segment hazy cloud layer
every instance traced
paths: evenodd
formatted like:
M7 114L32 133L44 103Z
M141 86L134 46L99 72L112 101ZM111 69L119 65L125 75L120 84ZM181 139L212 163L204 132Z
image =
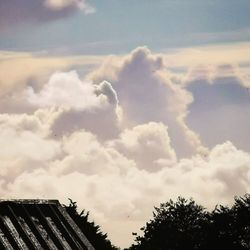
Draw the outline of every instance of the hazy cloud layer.
M249 116L242 115L242 109L249 113L249 94L241 75L247 75L247 70L230 65L196 66L180 74L170 72L166 66L166 55L162 54L155 55L145 47L141 47L124 56L107 58L103 63L84 77L74 71L53 73L49 78L30 84L27 77L22 75L22 83L18 84L18 78L10 81L12 85L0 84L1 103L0 124L0 157L1 161L0 178L0 194L2 198L56 198L66 203L68 197L77 201L80 207L90 210L93 217L109 234L113 242L125 247L131 239L131 232L140 228L151 215L153 206L179 195L194 198L211 209L218 202L228 204L233 200L233 196L250 192L250 151L245 147L241 148L235 138L247 137L248 133ZM240 121L230 128L228 120L232 114ZM211 139L211 143L207 143L203 133L208 133L207 137ZM200 128L213 128L209 132ZM224 136L217 136L224 131ZM234 96L229 95L233 89ZM35 67L35 72L41 72ZM122 225L122 230L116 229ZM197 131L202 134L200 138ZM207 149L204 144L209 144ZM215 124L219 120L221 124Z
M226 64L239 64L237 65L249 64L250 60L248 55L250 52L250 42L236 42L234 43L225 43L212 45L191 47L173 50L166 50L164 54L166 54L164 62L168 67L173 68L177 67L178 68L188 68L193 67L198 65L209 66L215 66Z
M82 10L87 14L92 13L96 10L91 6L84 0L21 0L23 1L15 0L0 0L0 29L6 29L24 22L29 23L46 22L68 16L74 12L78 10Z

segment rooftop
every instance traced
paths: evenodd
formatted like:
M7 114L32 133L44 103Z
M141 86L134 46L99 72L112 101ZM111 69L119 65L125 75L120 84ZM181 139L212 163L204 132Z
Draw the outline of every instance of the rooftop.
M61 205L58 200L0 200L0 249L9 249L7 250L18 249L28 250L37 249L60 250L94 250L94 248L66 211Z

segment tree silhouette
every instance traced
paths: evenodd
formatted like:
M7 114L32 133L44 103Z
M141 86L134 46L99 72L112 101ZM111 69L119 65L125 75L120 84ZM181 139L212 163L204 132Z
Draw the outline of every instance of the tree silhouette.
M243 197L235 197L234 205L230 208L225 206L218 206L211 212L210 217L210 223L207 232L206 231L208 238L204 249L213 249L217 247L219 249L226 249L239 250L250 249L250 197L248 194Z
M210 250L215 249L238 250L250 250L250 194L240 197L235 197L234 203L231 207L219 205L211 212L206 211L203 207L197 204L194 200L190 199L189 200L179 197L175 203L173 200L160 204L160 207L155 207L153 213L153 217L150 221L146 223L145 227L141 228L142 236L133 233L136 237L135 242L128 250ZM83 210L78 214L76 202L70 200L70 204L65 207L67 211L86 236L97 250L119 250L107 239L107 235L102 232L99 225L89 221L89 212Z
M241 248L238 249L250 249L250 195L248 194L247 194L243 197L237 197L235 198L235 202L232 208L232 210L234 217L234 226L238 244Z
M205 238L203 227L207 224L208 218L207 214L202 206L198 205L192 200L187 200L183 198L179 197L176 203L170 200L170 202L162 203L159 208L155 207L155 211L153 213L153 219L148 222L144 228L142 228L144 235L136 237L136 244L131 246L130 250L134 249L138 250L142 249L149 250L168 250L166 249L191 250L200 249L203 242L204 242Z
M235 200L234 205L230 208L226 206L216 206L214 210L211 212L206 211L202 206L198 205L191 199L189 200L179 197L176 202L171 201L161 204L153 213L153 219L150 220L142 230L144 236L137 236L133 245L128 249L133 250L207 250L216 249L239 250L250 250L250 195L247 194L243 197L236 197Z
M227 207L223 206L217 206L209 215L210 220L208 225L204 230L206 231L207 239L203 247L204 250L207 250L215 248L222 249L226 249L230 250L231 249L239 250L242 248L238 248L236 247L235 236L236 236L234 230L235 230L234 225L234 216L231 209Z
M64 205L65 208L68 213L82 231L94 247L97 250L118 250L118 248L112 245L110 241L110 240L107 239L107 234L105 234L101 231L100 226L95 224L94 222L90 222L89 219L89 213L84 210L83 210L79 213L78 214L77 207L77 203L72 201L73 200L69 199L70 202L68 206Z

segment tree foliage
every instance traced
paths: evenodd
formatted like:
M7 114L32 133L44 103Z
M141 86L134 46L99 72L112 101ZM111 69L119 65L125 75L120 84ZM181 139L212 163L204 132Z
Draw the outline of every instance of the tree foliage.
M64 206L66 210L71 217L82 231L94 247L97 250L118 250L118 248L117 248L111 244L110 240L107 239L107 234L104 234L101 230L100 226L89 220L89 213L84 210L80 212L78 212L77 207L77 203L72 201L70 198L70 203L68 206Z
M211 212L206 211L203 207L197 204L191 199L189 200L179 197L176 202L171 200L165 203L162 203L159 208L155 207L153 214L153 218L148 222L147 222L145 227L141 229L143 236L136 236L135 243L128 249L133 250L209 250L213 249L242 250L250 249L250 195L246 195L243 197L236 197L235 200L234 205L230 208L226 206L218 206Z

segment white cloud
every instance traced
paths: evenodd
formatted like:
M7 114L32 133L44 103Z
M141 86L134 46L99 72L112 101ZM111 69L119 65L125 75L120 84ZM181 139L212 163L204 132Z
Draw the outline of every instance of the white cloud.
M166 167L176 162L176 157L174 149L170 146L170 139L167 131L167 127L162 124L152 122L147 124L139 125L130 130L127 129L122 132L119 139L110 142L110 144L127 157L133 159L136 163L139 168L148 170L149 171L158 171L162 166Z
M27 157L33 160L44 160L51 159L60 150L56 142L48 140L41 138L35 134L27 131L17 132L12 130L5 129L7 130L1 131L1 137L0 142L2 150L1 151L0 156L2 160L9 159L14 159L20 157ZM4 146L7 140L10 145L16 145L13 147L8 147ZM39 148L39 150L34 150L34 148Z
M138 153L125 152L123 147L124 157L120 152L120 145L107 145L99 142L95 136L85 131L78 131L64 138L62 144L62 154L55 159L44 159L46 167L41 163L34 169L27 167L10 181L5 180L5 184L1 191L2 197L45 198L59 198L63 203L69 197L77 201L80 207L89 209L93 217L109 234L114 243L123 245L128 244L132 232L141 227L150 216L154 205L180 195L187 197L193 197L207 207L211 208L219 202L227 204L231 202L233 195L240 195L250 191L250 155L236 148L232 143L228 142L213 148L205 159L198 155L178 161L167 162L165 167L156 169L152 172L141 168L141 159L137 159ZM155 134L156 126L159 130L162 125L148 124L147 133ZM114 226L120 223L126 227L125 234L118 234ZM127 149L129 152L135 143L127 140ZM143 139L152 142L150 136ZM138 132L138 128L134 128L133 133ZM149 131L153 126L153 131Z
M86 0L45 0L45 6L52 9L53 10L57 11L65 8L71 6L75 6L80 9L84 11L87 14L94 13L96 9L89 4L88 4Z
M107 80L111 82L116 92L123 111L123 121L122 123L124 127L130 127L138 124L147 123L153 121L164 123L168 127L173 146L179 156L188 155L204 149L199 139L199 136L186 125L185 120L188 110L188 106L192 101L192 95L175 79L171 73L167 72L163 62L163 55L153 55L146 47L140 47L131 52L130 54L122 58L116 58L112 57L107 59L100 68L90 74L87 78L96 82Z
M0 51L0 58L1 62L0 67L0 113L31 113L36 110L27 102L25 95L19 93L29 86L33 88L35 92L39 91L45 83L47 83L51 76L56 71L67 71L73 65L82 69L85 69L94 65L100 64L103 59L102 57L94 56L73 56L59 58L40 53L28 53L16 52Z
M197 134L189 128L186 121L192 114L192 105L200 98L207 102L203 97L203 92L197 96L190 93L190 85L181 84L183 79L167 71L162 54L155 55L143 47L135 50L125 57L111 57L101 66L82 80L75 72L58 72L52 75L49 80L39 84L30 86L26 83L19 88L13 87L15 93L11 100L7 98L4 108L8 112L7 107L17 99L23 105L21 110L14 104L11 109L12 114L0 114L0 156L1 160L0 179L0 194L2 198L55 198L67 203L67 197L77 201L80 207L91 211L92 216L108 233L114 243L123 246L128 245L131 238L131 232L141 227L148 220L155 205L180 195L193 198L210 209L218 203L230 203L235 195L242 195L250 190L250 154L240 149L231 142L223 140L206 151L206 155L198 154L202 148L202 144ZM207 126L220 126L211 120L211 116L202 107L201 114L197 112L198 117L207 117ZM219 78L225 80L227 74L232 72L227 67L217 69L222 72ZM217 96L221 84L216 83L208 86L214 88L215 92L211 91L211 97ZM208 107L216 107L212 97ZM222 128L226 131L230 124L222 123ZM123 225L122 230L116 230L119 225ZM229 113L220 119L223 119L233 113ZM212 138L216 132L207 135ZM248 130L240 130L244 135ZM219 96L218 100L226 101ZM236 109L235 114L241 109Z
M32 171L37 168L42 167L46 167L47 162L59 156L61 151L60 147L60 143L57 142L48 138L49 130L48 124L46 124L35 114L34 116L22 115L1 115L0 116L0 141L1 153L0 151L1 165L0 175L5 183L16 178L24 171Z
M51 138L50 133L54 120L58 115L58 109L45 110L41 109L32 115L1 115L0 120L1 134L0 138L1 156L1 169L0 173L2 182L0 193L2 197L9 198L21 197L26 198L58 198L65 203L68 197L77 201L81 207L90 210L95 220L102 225L115 243L123 245L128 244L131 232L142 226L151 215L152 207L162 202L180 195L193 198L210 208L218 202L230 203L233 195L240 195L250 191L250 154L238 149L230 142L215 146L208 154L206 158L196 155L191 158L177 160L165 124L152 122L123 130L116 140L100 141L97 136L83 129L77 129L72 133L64 134L62 138L55 137ZM115 228L121 222L125 227L123 235L118 234ZM11 146L6 148L6 142Z
M47 83L37 89L30 86L23 90L18 96L21 101L22 106L31 114L39 108L40 110L36 113L49 118L48 119L52 137L62 137L62 136L84 128L96 134L99 138L104 139L115 137L119 132L119 123L122 114L122 110L119 104L118 98L116 93L112 86L109 82L105 81L98 84L93 84L89 81L85 81L80 80L78 74L72 71L73 72L58 72L52 75ZM19 109L17 107L11 111L18 110ZM52 116L48 114L53 114Z
M105 107L107 104L107 100L105 96L101 93L100 95L96 96L96 89L94 85L89 82L82 82L79 78L76 72L72 71L67 73L61 72L56 73L51 76L48 83L44 85L42 89L36 94L32 87L28 87L27 92L27 98L30 103L36 106L41 107L62 107L71 108L77 110L86 110L96 108Z

